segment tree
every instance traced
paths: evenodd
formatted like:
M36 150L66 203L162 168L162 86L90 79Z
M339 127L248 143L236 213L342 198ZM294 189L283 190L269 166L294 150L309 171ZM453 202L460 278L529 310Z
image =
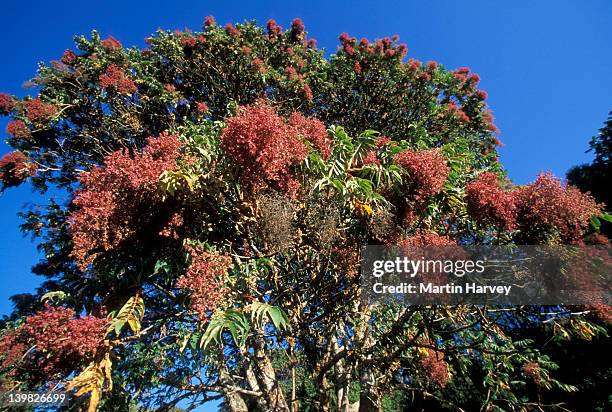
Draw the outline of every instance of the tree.
M609 188L609 182L612 175L612 164L610 156L612 149L612 112L611 112L603 128L600 129L599 134L591 139L589 151L595 153L595 158L591 164L585 164L574 167L568 171L567 176L568 181L579 188L583 191L591 193L597 201L601 202L608 206L612 204L612 199ZM608 222L602 222L603 227L602 232L609 236L610 232L610 227Z
M406 47L393 38L358 41L343 32L338 51L327 60L297 18L286 31L270 20L265 30L252 23L220 27L208 16L202 32L156 32L144 50L124 48L115 38L77 37L77 51L66 51L59 62L41 66L33 82L39 88L37 97L0 96L0 108L15 119L8 125L9 143L17 150L3 159L0 168L5 189L29 178L39 191L55 186L65 189L69 200L25 213L24 230L38 236L46 258L33 269L50 280L40 292L40 310L7 323L1 339L3 385L30 389L62 381L80 405L88 403L90 409L115 410L135 405L167 411L183 400L198 404L221 398L227 410L395 410L410 402L437 409L476 405L486 411L539 405L537 393L548 389L573 390L553 377L554 365L535 342L514 338L516 324L533 325L552 335L583 337L606 331L591 320L610 315L605 305L582 308L511 307L501 312L492 307L366 305L360 298L359 247L366 244L443 245L453 244L580 243L592 230L588 223L603 213L595 200L549 175L542 175L532 184L518 188L506 182L494 148L499 144L484 91L477 89L479 77L464 67L451 72L436 62L405 61ZM44 331L52 321L57 334Z

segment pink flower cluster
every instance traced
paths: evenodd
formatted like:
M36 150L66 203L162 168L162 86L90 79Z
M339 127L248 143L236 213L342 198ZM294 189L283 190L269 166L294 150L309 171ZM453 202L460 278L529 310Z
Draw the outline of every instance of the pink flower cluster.
M188 246L187 249L191 256L191 262L185 274L178 278L177 285L180 288L187 289L191 294L191 306L198 314L198 318L203 321L208 318L208 312L214 309L223 299L227 292L223 285L227 277L227 272L232 266L232 261L231 257L205 251Z
M292 195L296 194L299 184L293 174L292 168L303 161L308 154L306 146L299 137L300 131L283 120L272 107L264 104L241 107L237 115L227 120L227 127L223 132L221 138L221 146L234 162L243 168L243 181L249 189L256 190L267 184L280 191Z
M291 26L291 39L294 41L302 40L304 36L305 26L301 19L297 18L296 18L292 21Z
M131 94L137 91L136 84L129 78L121 68L114 64L110 64L107 68L105 73L99 76L100 86L104 89L111 88L121 94Z
M143 220L151 217L153 211L140 210L138 206L154 208L153 202L161 173L167 170L175 170L181 144L176 135L162 134L159 138L148 138L148 144L143 151L132 157L124 151L117 151L106 158L103 167L95 167L92 171L84 173L80 176L82 190L78 192L73 202L77 208L71 215L69 221L74 244L72 255L83 270L96 259L100 253L111 250L125 240L133 236L146 225Z
M537 385L541 384L540 368L539 364L535 361L531 361L524 364L522 367L523 372L529 380Z
M1 369L16 366L22 361L28 365L28 369L41 372L45 379L52 379L64 376L94 358L99 351L103 349L105 345L104 340L108 322L107 318L100 318L92 316L76 317L74 310L64 307L47 307L42 311L28 317L18 328L7 333L0 339Z
M500 189L497 176L489 172L483 172L475 182L466 185L466 198L469 214L477 221L483 224L497 226L507 230L518 229L524 234L548 232L552 229L557 231L561 240L567 242L577 242L584 236L584 229L589 223L591 217L602 213L602 205L598 204L591 195L583 193L573 186L565 185L557 178L549 173L539 175L534 183L509 190Z
M449 373L448 366L444 358L443 353L427 348L426 351L427 355L421 357L421 364L425 374L429 379L431 381L437 384L440 388L444 388L447 386L449 379Z
M6 115L14 109L15 103L13 99L9 94L5 93L0 93L0 115Z
M205 28L212 27L214 27L216 24L215 20L213 16L207 16L205 17L204 26Z
M14 151L4 155L0 160L0 181L3 189L19 185L29 177L34 175L36 173L37 169L36 165L30 162L26 155L19 151Z
M545 173L538 176L535 182L531 184L518 189L516 195L517 222L519 229L527 232L536 229L547 229L553 227L557 229L563 241L572 242L580 239L584 233L584 229L589 223L591 216L602 214L602 205L598 204L591 195L580 192L577 188L564 184L550 173Z
M197 102L196 105L196 109L198 113L204 113L208 112L209 108L207 104L204 102Z
M69 65L71 64L76 60L77 56L72 50L65 50L64 54L63 55L60 60L61 60L61 62L67 65Z
M515 228L516 211L515 198L515 192L501 189L499 184L499 180L496 174L489 172L483 172L478 176L477 180L467 185L466 190L466 197L468 213L477 221L485 225L491 225L502 228L506 230L511 230Z
M108 52L112 52L121 48L122 48L122 44L116 39L112 36L110 36L105 39L101 41L101 46Z
M302 94L305 99L309 102L312 102L314 98L313 92L309 85L307 84L303 84L302 87Z
M276 21L272 19L271 19L267 21L267 25L266 25L269 37L273 38L278 35L282 32L282 27L276 23Z
M406 180L408 187L408 195L414 195L417 199L426 199L441 192L448 175L448 167L445 159L439 149L432 149L419 151L409 150L401 152L395 156L394 163L400 166L407 172Z
M465 123L469 123L471 120L467 114L457 106L454 102L450 102L446 106L449 112L461 122Z
M43 102L40 98L36 98L23 102L24 106L26 110L26 118L33 123L41 123L49 120L50 117L57 113L58 110L56 106L50 103Z
M406 238L402 240L399 244L399 246L408 247L414 247L437 246L455 246L458 244L448 236L440 235L434 232L430 231L425 231Z
M227 34L231 36L232 37L236 38L240 37L240 31L234 26L230 23L227 23L225 27Z
M324 159L328 159L332 152L331 145L331 139L329 139L326 127L322 122L315 118L303 116L301 113L295 112L289 117L288 124L301 136L312 144L314 148L316 148Z
M15 138L19 139L23 139L27 138L31 135L31 131L24 121L19 120L15 120L8 123L6 129L7 133Z

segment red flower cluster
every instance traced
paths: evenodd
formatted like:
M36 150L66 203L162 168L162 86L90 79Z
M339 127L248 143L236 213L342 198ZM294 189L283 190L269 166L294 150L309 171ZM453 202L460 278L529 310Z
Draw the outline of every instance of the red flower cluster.
M34 175L37 169L35 164L29 162L27 157L21 151L14 151L4 155L0 160L0 181L3 189L6 188L16 186L20 184L29 177Z
M483 121L486 128L492 132L495 133L499 133L499 129L498 128L494 123L495 118L490 110L489 110L487 111L486 111L483 117Z
M215 26L216 22L213 16L206 16L204 22L204 27L211 27Z
M77 56L72 50L65 50L64 54L63 55L60 60L61 60L62 63L69 65L73 63L76 60Z
M448 366L444 358L443 353L427 348L426 351L426 355L421 357L421 363L424 372L432 382L436 383L441 388L445 388L449 380L449 375Z
M360 74L362 73L362 67L359 62L356 62L354 65L354 72L359 75Z
M3 358L0 364L2 369L16 365L23 359L29 370L40 371L46 379L52 379L64 376L94 358L98 352L105 347L104 339L108 323L108 319L89 316L78 318L73 310L65 307L46 307L43 311L28 317L25 322L16 329L4 335L0 341L0 352ZM34 349L26 353L32 346Z
M37 98L23 102L26 109L26 115L29 120L34 123L38 123L47 121L50 117L57 113L57 108L54 104L43 102L40 98Z
M303 84L302 87L302 93L304 97L307 101L312 102L314 97L312 90L308 84Z
M539 364L535 361L531 361L524 364L522 368L523 372L527 378L537 385L541 384L540 368Z
M450 113L456 118L460 121L464 123L469 123L471 119L467 115L463 110L459 109L457 105L453 102L449 102L446 106Z
M133 158L125 151L117 151L106 158L103 167L96 167L92 171L83 173L80 178L82 189L72 202L79 208L72 213L69 219L74 245L72 254L83 271L101 252L110 250L135 234L144 227L143 218L150 218L154 210L143 212L139 206L155 209L153 202L160 176L163 171L176 169L176 163L181 145L178 136L163 134L158 138L148 138L148 144L141 153L136 154Z
M180 38L181 46L185 49L192 49L196 46L197 42L195 38L193 36L187 35Z
M131 94L136 92L137 88L135 83L128 77L126 75L123 70L114 64L110 64L107 68L105 73L99 76L100 85L103 89L112 88L121 94Z
M225 27L227 34L235 38L240 37L240 31L234 26L230 23L227 23Z
M227 127L223 132L221 138L221 147L232 159L236 163L243 168L243 179L246 186L253 190L257 190L264 182L277 189L291 195L295 194L299 186L292 173L292 167L303 161L307 155L307 148L298 136L296 129L284 122L272 107L262 104L257 105L241 107L237 115L227 120Z
M0 115L6 115L14 109L15 103L13 99L9 94L5 93L0 93Z
M429 72L424 71L420 73L419 78L424 81L426 81L426 82L431 80L431 76Z
M300 80L300 76L298 74L296 70L293 66L286 66L284 70L285 75L290 78L290 79L295 81Z
M553 227L557 229L562 240L568 242L579 240L584 234L583 228L588 226L591 216L602 214L602 205L598 204L591 195L580 192L577 188L564 184L550 173L546 173L538 176L535 182L517 190L516 196L517 220L518 227L526 232L536 229L548 229Z
M418 199L428 198L442 191L448 174L448 167L444 158L439 149L431 149L418 151L408 150L401 152L395 156L394 161L397 165L401 166L408 174L406 181L408 185L409 194L413 194Z
M30 136L31 131L27 125L23 121L19 120L15 120L8 123L6 128L6 132L10 135L18 139L24 139Z
M180 277L177 281L177 287L189 290L191 294L191 306L198 314L198 318L203 321L208 318L208 312L212 310L220 303L227 292L223 285L227 277L227 272L232 266L232 261L231 257L204 251L188 246L187 249L191 256L191 263L185 274Z
M488 95L486 91L484 90L477 90L474 95L477 99L483 101L487 99Z
M376 151L371 150L365 153L365 155L359 164L359 166L374 165L380 165L380 161L377 156Z
M305 26L301 19L297 18L296 18L292 21L291 26L291 37L294 41L302 39L304 35Z
M116 39L113 36L109 36L109 37L101 41L101 45L107 52L111 52L116 50L122 48L122 44Z
M461 67L463 68L456 69L454 72L454 77L460 80L466 80L467 78L467 76L470 71L470 69L466 67Z
M306 117L296 111L289 117L288 124L295 129L296 133L303 136L303 138L310 142L319 152L324 159L328 159L332 152L331 145L331 141L328 137L327 129L323 123L316 118Z
M208 112L209 109L206 103L202 102L197 102L196 105L196 109L198 112L199 113L203 113Z
M422 232L413 236L403 239L398 246L411 247L439 246L455 246L458 244L456 242L447 236L438 235L437 233L429 231L425 232Z
M267 23L267 30L270 37L272 37L281 33L282 29L282 27L277 24L274 19L270 19Z
M422 64L420 60L410 58L408 61L409 69L414 73L412 74L416 74L421 67Z
M515 205L515 192L502 190L499 186L498 176L490 172L484 172L479 175L476 181L467 185L466 190L466 197L468 212L475 220L485 225L493 225L508 230L514 229L515 225L516 206Z

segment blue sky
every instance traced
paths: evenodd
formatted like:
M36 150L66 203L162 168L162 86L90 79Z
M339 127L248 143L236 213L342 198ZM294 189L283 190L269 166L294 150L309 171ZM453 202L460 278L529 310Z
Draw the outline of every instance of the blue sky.
M37 62L57 59L72 43L73 34L88 34L94 27L104 36L113 35L127 45L144 45L143 39L157 28L173 29L200 28L205 16L211 14L221 23L254 19L263 24L271 17L286 27L294 16L303 19L310 36L317 38L319 45L333 52L337 44L337 37L343 30L356 37L375 38L397 33L409 47L409 56L425 61L437 60L449 68L469 66L482 77L481 86L487 91L505 147L501 149L501 160L516 183L528 183L539 171L550 170L562 177L570 166L590 160L592 156L584 153L590 139L602 125L612 107L612 54L610 48L612 37L612 3L608 0L573 1L567 0L515 1L466 0L408 1L236 1L230 2L208 1L56 1L52 2L31 0L3 2L0 44L3 60L0 66L0 91L23 95L22 83L34 75ZM10 311L9 295L32 290L39 282L28 270L38 259L34 245L20 234L16 214L26 202L35 200L28 186L6 191L0 198L0 258L3 263L0 273L0 315ZM4 137L5 120L0 120L0 134ZM5 144L0 143L0 154L9 151Z

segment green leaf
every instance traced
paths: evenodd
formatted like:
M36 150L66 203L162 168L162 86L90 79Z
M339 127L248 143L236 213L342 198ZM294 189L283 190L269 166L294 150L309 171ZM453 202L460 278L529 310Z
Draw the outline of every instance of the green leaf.
M612 222L612 214L604 213L603 214L599 216L599 219L609 222Z
M264 318L268 317L277 330L287 329L289 323L288 318L282 309L265 303L255 301L251 305L251 316L252 320L258 324L263 326L264 322Z
M137 295L128 299L128 300L116 315L112 319L108 329L107 333L114 331L116 335L119 335L125 324L128 323L133 333L138 334L141 329L141 321L144 316L145 308L143 298Z
M590 219L590 224L595 230L599 230L601 226L601 223L598 217L592 216Z
M224 311L215 313L209 323L206 330L202 336L200 342L200 347L205 350L213 340L218 343L221 342L223 331L228 329L235 343L239 346L243 346L246 341L250 327L249 322L242 312L235 309L228 309Z
M45 303L46 301L59 302L64 301L69 295L62 291L54 291L46 293L41 297L41 302Z

